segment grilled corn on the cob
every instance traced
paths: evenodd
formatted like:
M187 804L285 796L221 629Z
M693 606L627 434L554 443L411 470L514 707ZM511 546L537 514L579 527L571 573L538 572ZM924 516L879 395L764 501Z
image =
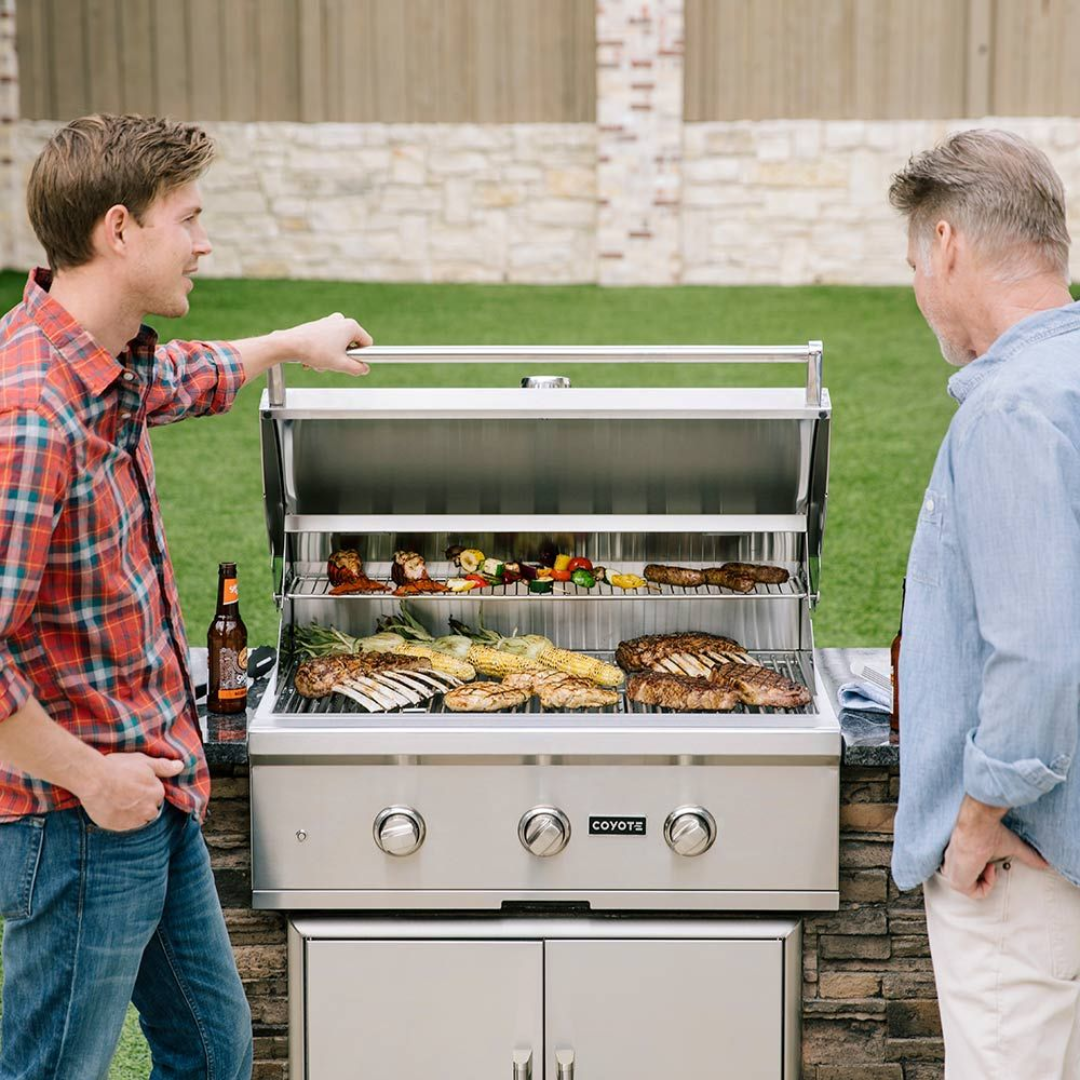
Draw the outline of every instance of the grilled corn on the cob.
M431 662L432 668L436 671L451 675L464 682L470 682L476 678L476 670L473 665L466 661L427 646L411 643L406 643L396 647L392 650L395 654L428 658Z
M466 659L481 674L500 677L512 673L537 671L539 666L534 662L519 656L487 646L475 644L470 646L466 654Z
M552 646L540 653L538 658L541 665L576 676L587 679L602 686L615 687L621 686L624 680L624 674L620 668L591 656Z

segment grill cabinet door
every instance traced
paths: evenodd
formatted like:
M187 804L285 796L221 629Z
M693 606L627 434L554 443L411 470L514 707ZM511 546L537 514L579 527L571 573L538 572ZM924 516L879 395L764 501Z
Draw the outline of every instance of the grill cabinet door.
M783 947L779 941L760 940L602 941L571 940L546 942L546 1080L556 1080L556 1052L573 1050L575 1080L782 1080L782 1040Z
M438 941L363 941L319 940L306 942L306 1080L508 1080L513 1076L514 1050L532 1050L534 1079L541 1076L543 947L540 942Z

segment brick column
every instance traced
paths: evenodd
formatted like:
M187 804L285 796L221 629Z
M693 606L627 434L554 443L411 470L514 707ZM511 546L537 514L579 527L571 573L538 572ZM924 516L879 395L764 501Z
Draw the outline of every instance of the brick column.
M676 284L681 278L679 211L681 180L684 52L683 44L684 0L596 0L597 37L598 271L600 285Z
M0 267L12 266L14 215L22 213L21 201L22 195L14 162L15 125L19 116L18 71L16 52L16 0L0 0Z

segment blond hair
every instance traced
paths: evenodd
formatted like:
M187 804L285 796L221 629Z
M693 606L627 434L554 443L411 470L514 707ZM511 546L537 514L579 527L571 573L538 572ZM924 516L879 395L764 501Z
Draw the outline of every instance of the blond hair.
M198 126L163 119L124 115L95 114L74 120L58 130L46 144L33 165L27 189L27 207L31 224L53 270L77 267L89 261L93 256L92 235L95 226L113 205L124 205L139 223L154 199L200 177L214 157L214 143Z
M912 238L926 244L937 222L943 219L974 242L993 261L1031 260L1067 278L1070 237L1066 225L1064 188L1061 179L1044 153L1017 135L1001 130L975 129L954 134L935 147L912 157L904 169L893 177L889 192L890 203L907 217Z

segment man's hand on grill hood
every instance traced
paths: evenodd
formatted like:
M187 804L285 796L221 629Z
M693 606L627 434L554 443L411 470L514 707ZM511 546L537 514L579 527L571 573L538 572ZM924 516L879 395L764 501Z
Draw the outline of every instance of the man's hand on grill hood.
M316 371L337 372L359 376L369 373L368 365L345 354L348 348L372 346L373 339L356 320L335 313L323 318L259 337L244 339L232 343L239 350L247 382L265 373L270 367L283 362L296 361Z

